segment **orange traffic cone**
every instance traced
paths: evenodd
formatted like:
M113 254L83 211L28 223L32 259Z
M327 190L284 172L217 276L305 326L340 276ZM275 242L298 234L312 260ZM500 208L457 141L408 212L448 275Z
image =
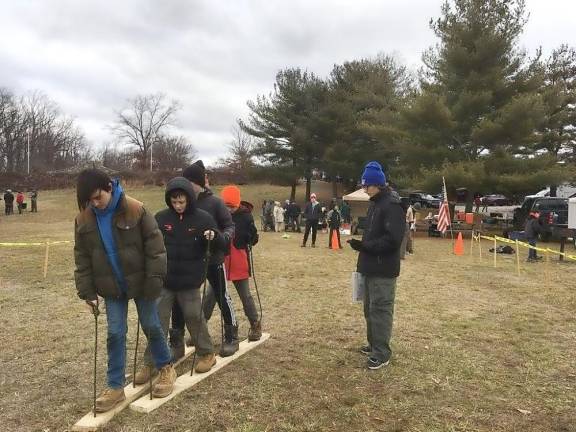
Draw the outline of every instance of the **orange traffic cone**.
M456 242L454 246L454 254L458 256L463 256L464 254L464 244L462 234L463 233L459 232L458 235Z
M332 233L331 242L331 249L334 250L338 250L340 249L336 230L335 229Z

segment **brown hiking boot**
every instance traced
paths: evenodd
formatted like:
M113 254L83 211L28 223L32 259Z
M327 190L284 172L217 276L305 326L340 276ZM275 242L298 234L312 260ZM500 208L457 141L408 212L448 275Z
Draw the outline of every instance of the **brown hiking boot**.
M248 340L251 341L259 341L262 336L261 321L259 320L251 324L251 326L248 335Z
M155 397L162 398L167 396L172 393L177 376L177 374L172 364L168 364L162 368L159 372L159 377L153 389L152 394Z
M153 366L148 365L144 365L141 369L136 372L134 379L134 383L137 385L145 384L149 381L151 377L155 376L158 372Z
M210 353L202 356L199 356L199 359L195 367L195 371L198 373L204 373L210 371L212 367L216 364L216 358L214 353Z
M116 405L125 400L124 388L114 389L107 387L100 395L96 400L95 412L100 413L106 412L114 408Z

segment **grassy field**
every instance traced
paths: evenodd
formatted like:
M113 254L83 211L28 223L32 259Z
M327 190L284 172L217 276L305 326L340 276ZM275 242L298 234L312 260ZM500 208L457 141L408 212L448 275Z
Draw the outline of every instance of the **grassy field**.
M316 249L300 249L300 234L283 240L277 233L263 233L255 252L256 271L264 309L264 330L273 334L269 341L148 416L127 410L115 418L105 431L215 431L246 432L277 431L576 431L576 341L574 265L552 262L547 272L544 264L522 264L522 276L514 274L515 257L500 257L495 269L490 257L453 256L449 240L416 238L416 254L406 259L398 282L392 363L381 371L364 370L365 357L358 352L365 335L361 306L350 302L349 280L357 256L352 250L332 251L326 248L327 234L321 234ZM93 339L93 320L76 297L73 280L72 245L52 246L47 280L42 277L44 247L0 248L0 431L66 431L91 408ZM42 193L38 213L0 217L0 242L71 240L75 210L73 190ZM284 199L289 189L250 185L244 195L258 206L263 198ZM154 211L163 207L163 194L159 187L129 191ZM100 343L98 387L103 389L105 374L105 343ZM130 306L129 359L135 340L135 310ZM219 319L216 313L210 324L213 336L219 335ZM247 320L241 316L241 335L247 334ZM105 317L101 317L101 342L105 335ZM234 296L240 317L240 301Z

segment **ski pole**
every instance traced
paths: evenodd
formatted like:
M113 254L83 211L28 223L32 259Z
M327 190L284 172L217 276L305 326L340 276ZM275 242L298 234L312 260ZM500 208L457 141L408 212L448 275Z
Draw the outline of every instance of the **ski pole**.
M94 355L94 359L93 364L94 362L93 377L93 413L96 418L96 389L97 363L98 341L98 317L99 313L98 302L98 298L95 304L91 302L88 302L92 309L92 312L94 316L95 328L95 334Z
M137 359L139 343L139 339L140 327L139 318L138 316L137 324L136 343L134 355L133 368L133 376L132 374L133 382L133 388L137 387L136 386L135 380L137 363Z
M203 291L201 300L200 305L200 311L197 325L195 331L196 335L194 340L195 348L193 356L190 376L193 376L197 354L197 347L200 329L202 319L204 318L203 316L204 312L203 309L206 290L207 284L207 278L208 268L210 260L211 254L211 239L208 239L207 245L206 256L206 261L204 271L204 278Z
M255 272L254 267L254 263L252 249L252 245L248 246L249 251L249 255L251 270L252 276L254 283L256 293L259 304L260 314L260 321L262 324L263 318L263 314L261 301L258 288Z

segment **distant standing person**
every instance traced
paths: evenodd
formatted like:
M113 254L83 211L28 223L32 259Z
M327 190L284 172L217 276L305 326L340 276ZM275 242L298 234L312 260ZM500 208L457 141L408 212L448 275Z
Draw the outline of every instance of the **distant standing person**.
M332 249L332 241L333 233L336 233L337 237L338 244L338 248L342 250L340 235L340 230L342 219L338 206L334 205L333 209L329 211L327 217L329 228L330 228L329 233L329 238L328 247Z
M6 191L4 195L5 207L5 214L8 215L13 214L13 208L14 196L11 190L11 189L6 190Z
M475 212L478 213L480 212L480 208L482 204L482 200L480 196L478 195L477 195L474 200L475 208Z
M275 230L276 232L280 232L284 231L284 216L285 212L284 208L280 205L280 202L276 201L275 204L273 212L275 224Z
M410 255L413 254L413 248L412 229L415 222L414 211L412 205L408 204L406 211L406 224L404 238L402 242L400 258L404 259L406 254Z
M364 302L364 315L366 320L368 345L361 348L361 352L369 356L367 363L368 369L378 369L389 364L392 354L390 343L392 332L396 282L400 272L400 249L405 230L405 215L399 200L386 185L386 177L379 163L374 161L367 164L362 176L362 185L365 192L369 195L371 203L367 213L366 224L362 240L354 239L348 241L352 248L359 252L357 270L364 278L365 283Z
M342 219L344 223L348 224L351 223L351 214L350 207L346 201L342 201L341 212Z
M320 204L317 200L316 194L312 193L310 196L310 201L306 205L304 212L304 217L306 218L306 222L305 231L303 239L302 247L306 247L306 244L311 230L312 232L312 243L311 245L314 249L316 240L319 221L322 213L322 209Z
M20 191L17 193L16 200L19 214L23 214L22 213L24 206L24 194Z
M540 216L539 212L531 212L529 215L525 225L525 236L528 242L531 246L536 247L539 234L543 231L539 221ZM530 262L536 261L540 259L537 255L537 250L530 248L527 261Z
M33 189L30 195L31 203L31 212L38 212L37 205L38 193L36 189Z

